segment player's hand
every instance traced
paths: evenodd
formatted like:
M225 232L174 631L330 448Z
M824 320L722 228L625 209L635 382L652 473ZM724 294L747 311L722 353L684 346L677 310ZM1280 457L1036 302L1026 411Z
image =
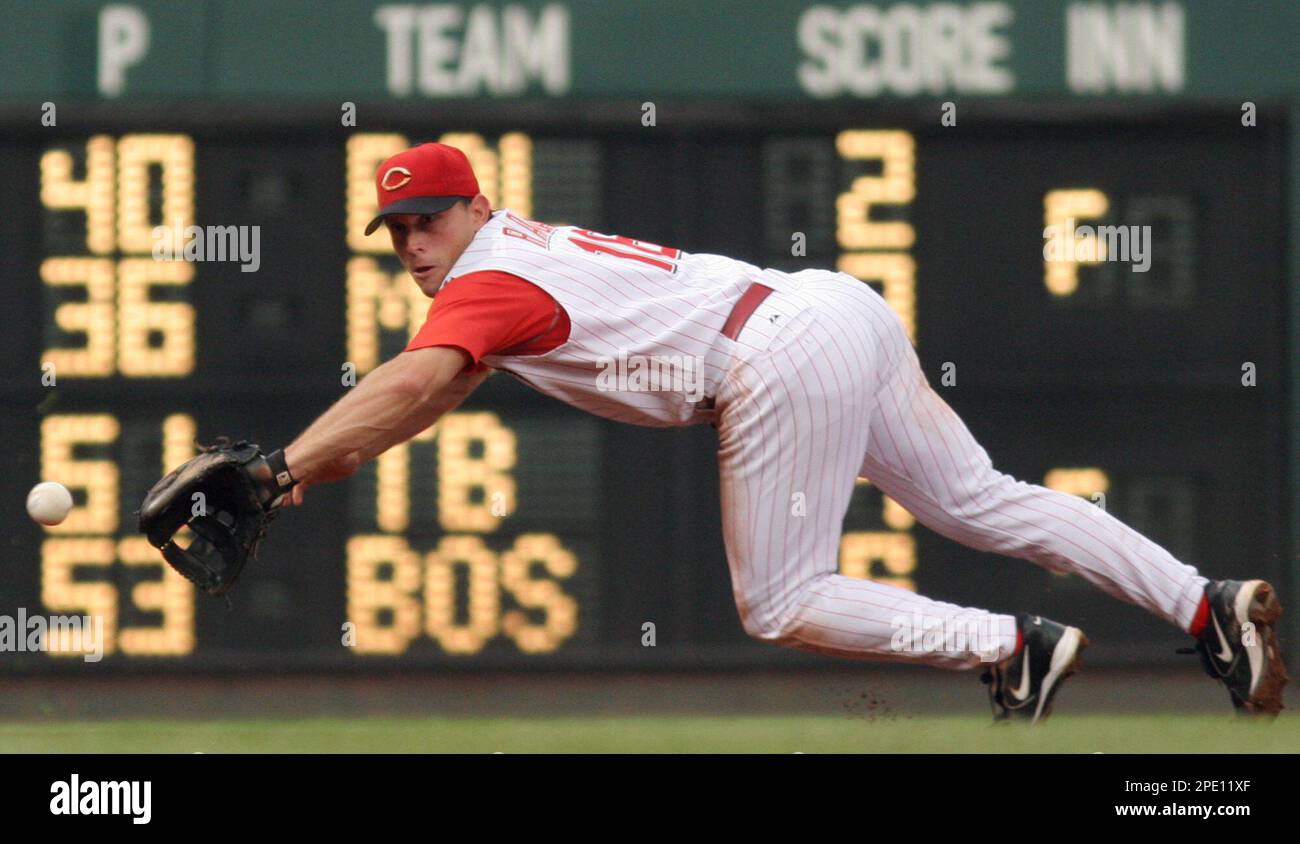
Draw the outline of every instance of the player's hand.
M283 508L302 505L304 498L304 490L310 484L300 483L283 496L279 506Z

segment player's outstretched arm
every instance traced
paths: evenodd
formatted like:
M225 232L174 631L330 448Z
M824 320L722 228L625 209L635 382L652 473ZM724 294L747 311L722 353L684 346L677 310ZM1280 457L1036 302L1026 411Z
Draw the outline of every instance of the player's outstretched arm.
M362 450L352 454L357 468L395 445L407 441L433 425L444 415L456 409L491 373L489 368L475 373L467 369L454 377L430 402L417 410L397 429L388 434L378 437Z
M302 487L348 477L360 464L433 424L442 414L455 407L479 385L487 373L465 373L469 358L463 351L449 347L433 347L404 352L372 371L351 391L315 421L284 451L288 469ZM290 503L301 501L300 491Z

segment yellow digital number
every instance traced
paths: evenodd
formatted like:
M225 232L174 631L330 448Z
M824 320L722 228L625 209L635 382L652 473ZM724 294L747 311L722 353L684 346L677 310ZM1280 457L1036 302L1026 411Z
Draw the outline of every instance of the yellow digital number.
M129 537L118 541L117 558L126 566L158 568L161 579L138 583L131 589L130 600L138 609L161 613L162 621L158 627L144 626L122 627L118 639L123 654L142 656L172 656L189 654L194 649L194 589L192 583L173 569L144 537Z
M40 162L41 178L41 200L44 206L53 210L82 210L86 215L86 249L94 254L105 255L113 252L116 246L114 216L114 189L115 185L114 142L109 136L94 136L86 143L85 179L77 182L72 176L74 165L72 156L64 150L51 150L43 154Z
M101 619L105 655L120 649L125 654L158 656L190 654L194 647L194 595L192 583L174 571L144 537L133 536L115 542L109 535L118 529L119 471L114 460L74 458L74 448L86 445L106 446L118 441L120 426L116 418L107 414L47 416L41 427L41 476L59 478L68 488L84 490L87 503L72 510L62 524L44 529L52 536L42 544L42 603L51 610L73 611ZM119 627L119 589L111 582L78 580L75 569L94 567L109 569L117 562L134 567L157 566L161 579L135 584L128 598L137 609L161 613L161 625ZM192 455L196 427L192 416L173 413L162 422L162 469L165 473ZM63 652L83 653L62 643ZM63 536L67 534L101 534L89 536Z
M837 234L840 245L846 249L908 249L914 244L915 234L912 224L905 222L882 222L871 219L871 210L874 205L905 205L913 201L915 194L915 141L910 133L897 130L849 130L840 133L836 140L837 151L845 161L880 161L882 174L861 176L853 180L850 190L837 198L838 225Z
M118 525L118 492L119 478L117 464L110 459L74 459L74 448L80 445L105 445L115 442L119 433L119 424L116 418L107 414L85 415L50 415L41 424L41 477L56 478L71 490L84 490L86 503L73 508L61 524L46 529L53 534L98 534L116 532Z
M43 363L53 363L57 375L76 377L105 377L113 374L116 360L116 313L114 299L114 264L109 258L48 258L42 263L40 273L43 283L55 287L83 287L86 292L86 302L64 302L56 306L53 316L56 325L64 331L84 333L85 345L79 348L53 347L45 349L42 356Z
M102 650L105 655L114 653L117 645L118 592L111 583L100 581L81 581L75 576L78 568L109 568L115 561L114 541L107 537L60 537L46 539L42 547L41 584L41 602L50 610L102 619ZM74 650L70 642L60 640L50 642L49 652L53 655L71 655L85 652L85 648Z
M188 285L194 277L193 265L183 262L161 262L150 259L125 257L116 262L109 258L51 257L42 263L41 280L52 287L85 287L85 302L65 302L55 306L54 321L64 331L86 334L84 347L47 347L41 359L53 364L56 375L76 377L107 377L119 372L128 377L180 377L194 369L194 308L187 303L150 301L150 285ZM41 158L42 202L50 210L82 210L87 216L87 248L93 253L153 253L155 224L151 219L150 174L156 167L161 181L161 224L182 229L192 224L194 209L194 142L185 135L129 134L116 143L107 136L94 136L86 145L86 179L72 180L72 157L64 150L51 150ZM151 343L154 336L162 340L157 347Z
M193 264L181 262L161 262L150 259L125 259L119 263L119 370L128 377L184 376L192 373L195 363L195 308L186 302L157 302L149 300L149 288L154 285L186 285L194 278ZM157 346L151 344L151 335L160 336L161 344Z
M883 205L906 206L914 200L916 192L915 142L911 133L898 130L846 130L836 137L836 148L843 161L879 161L881 174L855 177L848 191L837 197L837 242L846 251L837 259L837 269L867 282L879 283L883 297L899 317L912 341L916 342L916 265L912 256L903 251L914 247L915 228L905 221L880 221L872 218L872 208Z
M194 455L194 444L197 433L197 427L194 418L185 414L172 414L165 418L162 425L162 451L161 472L165 476Z
M154 245L153 229L158 225L183 229L192 224L194 213L194 146L189 136L172 134L132 134L123 136L118 144L118 239L120 251L128 253L151 253ZM161 220L156 223L150 220L150 168L157 166L161 184Z

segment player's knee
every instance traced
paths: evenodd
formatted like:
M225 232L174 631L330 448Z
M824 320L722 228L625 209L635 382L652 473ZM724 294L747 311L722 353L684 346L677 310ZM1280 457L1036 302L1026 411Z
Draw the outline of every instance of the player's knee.
M751 638L770 643L775 643L780 638L782 626L767 618L758 618L751 615L742 619L742 626L746 634Z
M742 612L742 626L746 634L753 639L780 647L790 647L796 640L795 632L797 625L791 617L791 613L783 608L772 606L752 607L749 612Z

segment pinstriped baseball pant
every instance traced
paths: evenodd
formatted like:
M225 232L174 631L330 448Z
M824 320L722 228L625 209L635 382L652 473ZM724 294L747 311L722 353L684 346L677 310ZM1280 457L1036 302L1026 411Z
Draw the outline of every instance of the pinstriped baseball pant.
M772 293L749 319L730 350L732 363L717 395L720 473L724 536L735 597L745 631L757 639L809 651L857 659L910 661L961 669L1010 655L1016 636L1014 617L932 600L898 587L837 574L841 527L858 476L865 477L934 531L973 548L1026 559L1053 571L1077 574L1113 596L1140 606L1186 631L1207 581L1153 542L1081 498L1017 480L998 471L954 411L928 384L903 327L885 301L869 286L849 276L825 271L804 271L793 289ZM898 636L916 618L940 631L983 631L983 636L948 635L938 647Z

